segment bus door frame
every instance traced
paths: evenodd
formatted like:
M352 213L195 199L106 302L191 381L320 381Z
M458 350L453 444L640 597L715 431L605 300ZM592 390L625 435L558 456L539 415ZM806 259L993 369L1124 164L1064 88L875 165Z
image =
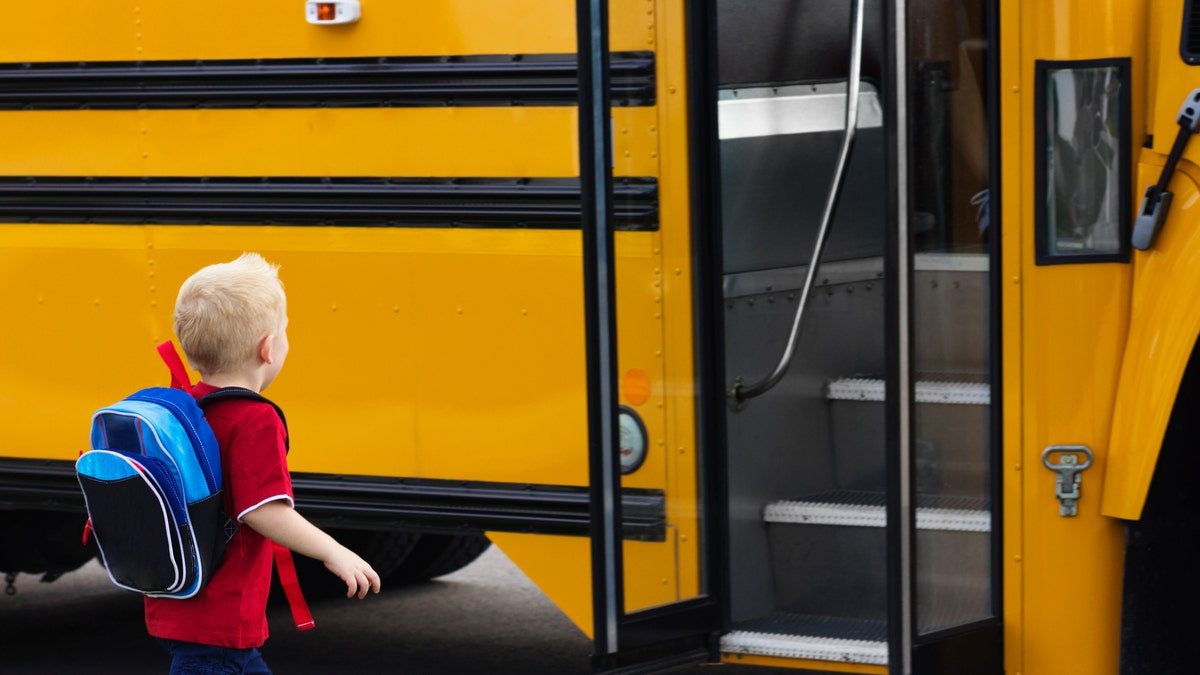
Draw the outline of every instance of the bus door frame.
M886 200L885 305L886 357L885 430L887 442L887 506L888 672L902 675L968 672L983 674L1003 674L1002 540L1001 435L1003 419L1001 407L1000 300L1000 217L999 0L985 0L988 49L987 113L991 240L989 276L990 362L992 384L990 481L992 530L991 565L992 616L932 633L921 634L918 626L917 571L915 391L913 301L915 240L910 221L912 151L909 142L909 66L908 9L910 0L884 0L884 121L886 136Z
M727 627L727 518L725 514L722 419L723 392L719 316L719 230L715 196L707 189L716 173L715 1L686 2L689 73L693 255L695 292L697 413L701 484L698 488L702 518L702 594L697 597L631 613L625 612L622 550L621 477L618 450L617 349L614 242L612 216L612 127L609 88L608 0L575 0L579 72L579 143L585 303L589 465L593 595L593 668L597 671L648 672L687 663L719 659L719 636Z

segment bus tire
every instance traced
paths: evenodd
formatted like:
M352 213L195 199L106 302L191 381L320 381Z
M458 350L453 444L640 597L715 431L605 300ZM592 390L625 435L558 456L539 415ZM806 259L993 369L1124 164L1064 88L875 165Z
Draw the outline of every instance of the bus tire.
M340 543L361 556L384 579L400 567L410 555L422 535L410 532L339 529L331 529L326 531ZM327 598L346 594L347 588L344 582L329 571L322 562L296 553L294 560L301 588L305 595L314 598Z
M390 585L408 585L422 583L437 577L446 575L459 570L474 561L491 546L491 542L482 534L462 535L422 534L412 551L402 565L388 575L385 580Z

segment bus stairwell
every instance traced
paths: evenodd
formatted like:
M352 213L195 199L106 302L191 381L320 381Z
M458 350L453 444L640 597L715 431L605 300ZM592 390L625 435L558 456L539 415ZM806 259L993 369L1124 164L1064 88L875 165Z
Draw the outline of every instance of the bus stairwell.
M804 4L741 13L729 2L719 5L719 97L726 381L733 389L771 373L787 346L799 303L808 298L790 366L771 389L754 398L732 397L727 408L732 630L721 642L727 660L781 659L815 668L831 661L861 672L882 672L889 662L886 435L886 145L878 7L868 2L861 87L848 87L845 78L853 59L850 2L831 17L815 19ZM991 521L988 486L989 378L987 316L989 256L968 208L970 195L948 182L954 155L920 151L916 178L932 185L914 206L915 254L912 261L915 385L916 631L924 634L986 618L991 612ZM946 118L949 64L929 61L913 75L918 85L916 114L927 116L935 150L946 145ZM857 131L823 252L814 255L845 130L848 91L858 90ZM814 53L780 63L779 45L813 44Z

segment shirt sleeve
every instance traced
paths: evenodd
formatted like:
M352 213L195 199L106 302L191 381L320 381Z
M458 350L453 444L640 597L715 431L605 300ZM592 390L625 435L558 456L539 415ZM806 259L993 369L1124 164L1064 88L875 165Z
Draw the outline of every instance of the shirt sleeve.
M231 497L237 522L241 522L246 514L266 503L282 499L294 506L291 482L286 460L285 429L279 418L272 409L265 409L253 418L234 437L229 454L229 468Z

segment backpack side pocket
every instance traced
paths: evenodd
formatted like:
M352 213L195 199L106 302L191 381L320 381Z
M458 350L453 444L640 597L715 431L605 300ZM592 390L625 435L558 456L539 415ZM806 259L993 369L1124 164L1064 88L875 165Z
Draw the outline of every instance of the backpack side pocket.
M191 547L181 538L177 486L172 485L169 474L152 466L154 460L119 451L93 450L82 455L76 462L76 470L103 563L114 583L129 590L152 594L168 593L178 590L185 582L190 565Z
M197 556L205 580L211 579L223 557L226 546L238 527L223 511L222 491L219 491L203 499L188 504L189 519L192 525L197 547Z

